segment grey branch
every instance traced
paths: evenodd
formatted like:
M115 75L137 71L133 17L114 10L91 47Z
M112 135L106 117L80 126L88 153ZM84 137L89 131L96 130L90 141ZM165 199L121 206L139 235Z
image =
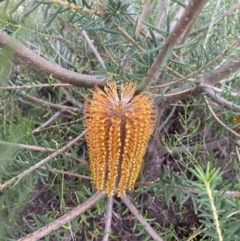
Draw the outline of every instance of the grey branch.
M126 194L122 199L122 200L129 209L139 222L143 225L145 229L148 233L153 239L153 240L158 241L163 241L163 240L154 230L147 222L144 217L140 214L139 213L139 212L131 202Z
M81 86L86 88L90 88L96 85L103 85L103 79L95 77L95 76L80 74L66 69L41 57L23 45L12 39L8 35L1 31L0 32L0 47L5 49L10 52L19 59L24 62L29 66L62 82L72 84L76 86Z
M113 205L113 197L109 197L107 203L106 217L105 222L105 231L104 231L105 233L103 238L102 241L107 241L109 240L109 236L111 231L112 213Z
M205 92L208 97L209 97L215 102L221 106L225 107L225 108L236 112L240 112L240 106L238 105L236 105L232 102L225 99L221 97L217 94L212 89L207 87L203 87L202 89L204 93Z
M143 10L140 16L139 17L136 28L135 33L136 38L139 38L140 33L142 29L143 23L142 23L143 21L146 17L149 11L150 6L151 4L151 0L146 0L143 7Z
M240 70L240 55L237 55L236 57L230 60L226 63L218 67L210 73L203 74L201 77L201 81L200 86L204 86L208 85L213 86L218 83L222 80L227 78L232 74L239 70Z
M169 0L160 0L157 5L156 9L157 9L158 14L156 18L157 25L159 29L164 29L166 25L166 21L168 13L168 10Z

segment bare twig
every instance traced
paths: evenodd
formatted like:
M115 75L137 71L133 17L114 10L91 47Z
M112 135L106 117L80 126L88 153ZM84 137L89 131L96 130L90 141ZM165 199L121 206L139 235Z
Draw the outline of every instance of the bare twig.
M19 95L25 99L29 100L30 101L41 105L45 107L47 107L60 111L65 112L63 111L72 112L81 113L81 110L79 108L69 107L71 106L66 106L58 104L55 104L41 100L42 99L37 98L25 93L26 92L20 92Z
M165 119L163 123L160 123L162 124L158 127L157 127L159 134L160 132L164 126L166 126L169 121L172 117L173 116L177 106L177 104L174 104L174 105L170 113L166 119Z
M105 234L102 240L103 241L108 241L110 233L111 233L111 227L112 215L113 201L113 197L109 197L108 199L107 206L106 216L105 223L105 230L104 232Z
M185 192L187 192L197 194L199 194L203 191L197 188L192 188L177 186L170 186L167 188L172 189L179 190ZM165 184L158 183L152 182L137 182L136 181L135 186L155 186L159 188L164 187ZM240 192L238 191L227 191L223 193L223 196L228 197L239 197L240 199ZM216 194L220 192L218 190L214 190L213 193Z
M209 89L210 88L214 91L218 93L222 93L225 91L222 89L214 86L210 87L209 85ZM236 97L240 94L235 91L231 91L233 92L228 92L228 95L232 97Z
M124 203L136 218L144 227L145 229L148 233L153 239L153 240L158 241L163 241L163 239L159 236L158 235L154 230L147 222L144 217L140 214L139 213L139 212L131 202L127 195L126 194L123 198L122 196L122 200Z
M44 166L42 166L41 169L46 170L48 170L53 173L58 173L63 174L69 176L78 177L76 178L91 180L91 177L87 176L74 173L69 172L67 171L59 170L55 168L49 168L48 166L48 168Z
M217 103L221 106L233 111L240 112L240 106L238 105L236 105L230 101L227 100L221 97L217 94L210 88L206 87L202 87L203 92L205 92L207 96L211 98L213 101Z
M227 11L221 16L221 18L220 17L218 21L221 19L222 18L231 15L233 12L239 8L240 8L240 2L239 2L234 5Z
M51 77L59 80L64 83L68 83L77 86L81 86L87 88L91 88L97 85L103 86L103 79L88 75L80 74L63 68L56 64L46 60L35 53L23 45L17 42L12 39L6 34L0 30L0 46L6 49L11 52L15 56L24 62L31 67Z
M98 192L97 192L94 194L87 200L78 206L67 213L60 217L54 221L50 223L36 231L18 240L19 241L34 241L38 240L43 237L44 237L53 231L57 229L62 225L66 224L67 223L78 216L82 213L90 208L98 201L102 198L103 198L104 195Z
M142 29L143 23L142 23L143 21L146 17L149 11L150 6L151 2L151 0L146 0L144 4L142 12L139 17L136 28L135 33L136 38L139 38L140 33Z
M229 139L227 138L222 138L222 139L211 142L209 142L204 145L197 145L197 148L196 145L189 146L187 147L183 146L169 147L161 147L161 149L159 151L160 156L162 156L168 153L172 154L186 152L192 152L196 151L196 147L198 151L211 151L218 148L220 146L225 146L229 143Z
M19 144L8 142L0 141L0 145L4 145L8 146L17 147L21 149L35 151L46 152L50 152L50 153L58 151L56 149L44 147L35 146L31 145ZM83 165L88 165L88 162L82 159L77 158L72 155L71 153L65 152L64 151L64 155L68 157L78 161L80 163L85 164Z
M223 193L224 196L229 197L240 197L240 192L238 191L227 191ZM195 188L184 188L184 190L194 193L199 194L203 191L202 190ZM214 190L213 193L216 194L220 192L218 190Z
M168 10L169 0L159 0L156 9L157 15L156 19L156 23L159 28L160 29L164 29L166 25L166 21L168 13Z
M6 187L10 185L16 181L17 182L22 178L30 173L43 165L50 160L54 158L60 154L66 151L67 149L78 141L85 135L86 131L83 132L77 137L66 145L60 149L50 155L46 158L42 160L36 164L32 166L28 169L20 173L20 174L13 178L9 180L0 186L0 191L3 191Z
M212 109L207 99L205 98L207 97L204 97L205 103L206 103L209 110L212 115L217 122L230 132L234 135L240 138L240 135L236 132L223 123L217 116Z
M237 156L239 162L240 164L240 155L239 148L236 144L235 148Z
M73 96L70 92L70 90L66 89L61 87L61 91L65 94L66 98L66 100L67 100L75 106L77 106L79 109L81 113L83 109L83 104L80 102L75 98Z
M41 131L41 129L46 127L52 124L56 119L62 115L62 112L61 111L57 111L53 116L40 126L36 128L36 129L31 132L34 134L35 134Z
M84 37L86 40L93 53L94 53L99 62L104 69L106 68L104 62L102 58L98 52L96 47L94 45L92 41L89 37L86 31L84 30L81 32Z
M30 85L14 86L1 86L0 89L4 90L8 90L23 89L39 88L46 87L54 87L52 88L57 87L72 87L75 85L68 84L58 83L55 83L51 84L42 84Z

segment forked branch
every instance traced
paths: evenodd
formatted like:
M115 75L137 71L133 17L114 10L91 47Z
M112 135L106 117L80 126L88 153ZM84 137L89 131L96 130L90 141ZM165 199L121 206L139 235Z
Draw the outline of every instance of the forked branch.
M156 76L165 60L171 52L172 49L176 44L178 40L192 22L195 21L203 8L207 0L193 0L191 1L190 1L184 12L172 30L163 47L151 67L148 71L147 75L143 80L141 84L137 87L136 94L137 94L145 90L146 88Z

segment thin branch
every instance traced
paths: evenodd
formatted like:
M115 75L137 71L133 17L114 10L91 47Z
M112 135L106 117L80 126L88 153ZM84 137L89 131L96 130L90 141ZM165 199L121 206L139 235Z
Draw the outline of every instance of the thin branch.
M180 44L179 42L180 45L184 43L185 43L186 40L189 35L192 28L196 19L193 20L195 21L192 21L190 25L189 25L187 29L186 28L182 36L181 37ZM185 3L187 4L188 1L186 0ZM197 16L194 17L197 18Z
M222 89L214 86L212 87L208 87L210 88L214 91L218 93L222 93L225 91ZM236 97L240 94L235 91L231 91L233 92L228 92L228 95L232 97Z
M168 10L169 0L160 0L157 5L156 8L157 17L156 18L156 25L157 25L159 29L164 29L166 25L166 21L168 13Z
M165 59L171 52L171 50L181 36L188 27L197 17L200 13L204 6L207 1L208 0L191 0L179 20L176 24L172 30L163 47L151 67L148 71L147 75L136 89L136 94L138 94L143 91L145 90L145 89L151 82L159 71Z
M218 21L222 18L230 15L236 10L239 8L240 8L240 2L239 2L234 5L227 11L218 19Z
M206 87L202 87L203 92L205 92L205 94L215 102L221 106L226 108L227 109L238 112L240 112L240 106L238 105L236 105L230 101L227 100L221 97L217 94L210 88Z
M223 123L217 116L212 109L207 99L205 98L207 97L204 97L205 103L206 103L209 110L212 115L217 122L230 132L234 135L240 138L240 135L236 132Z
M162 88L165 87L181 83L182 82L185 80L189 79L190 77L195 76L199 74L205 69L213 64L218 60L223 58L229 50L235 46L240 40L240 38L236 38L229 47L225 49L217 56L211 60L206 64L197 70L193 72L186 76L181 76L181 78L176 80L174 80L169 83L164 84L150 87L150 89ZM205 85L207 82L208 78L205 77L209 75L210 74L204 74L202 78L204 79L203 81ZM170 71L172 71L166 66L164 68ZM229 61L226 65L226 70L228 67ZM220 71L219 75L223 74ZM213 71L216 71L220 68L217 69ZM224 65L221 67L224 68ZM173 74L176 75L176 73ZM205 79L205 83L204 81Z
M23 144L19 144L8 142L0 141L0 145L4 145L8 146L17 147L21 149L34 151L47 152L51 152L49 153L56 152L57 150L52 148L42 147L30 145ZM88 162L82 159L77 158L72 155L71 153L65 152L64 151L64 155L77 161L82 164L87 166L88 164Z
M76 98L75 99L71 93L69 93L70 91L66 89L61 87L61 91L65 94L66 98L66 100L70 102L71 104L72 102L72 105L77 106L77 109L78 107L81 113L83 110L83 103L79 102Z
M41 169L46 170L48 170L53 173L57 173L64 174L64 175L76 177L80 179L84 179L91 180L91 177L87 176L74 173L72 173L67 171L59 170L55 168L53 168L42 166Z
M211 151L218 148L220 146L225 146L229 143L229 139L225 138L223 138L221 139L216 141L205 143L207 144L202 145L198 144L197 146L195 145L190 146L186 147L185 146L167 147L162 147L159 151L160 156L162 156L168 153L173 154L177 154L185 152L192 152L196 151L196 147L198 151Z
M191 188L179 186L170 186L169 189L180 190L180 191L187 192L191 193L198 194L202 193L202 190L197 188ZM136 182L135 185L136 187L141 186L156 186L157 188L166 187L165 184L157 183L156 184L153 180L152 182ZM226 197L236 197L240 198L240 192L238 191L227 191L222 194L222 195ZM213 190L214 195L220 192L217 190Z
M103 241L108 241L110 233L111 233L111 225L112 217L113 201L113 197L109 197L108 200L107 205L107 209L105 223L105 230L104 232L105 234L102 240Z
M184 96L188 96L190 92L191 93L194 89L194 87L190 88L186 88L182 89L176 91L176 90L172 92L172 91L164 95L166 97L175 97L173 96L177 97L176 96L178 97L183 94L187 94Z
M71 106L66 106L58 104L55 104L41 100L42 99L37 98L25 93L26 92L20 92L19 95L25 99L26 99L37 104L41 105L45 107L47 107L60 111L65 112L63 111L72 112L81 113L81 110L79 108L69 107Z
M50 87L72 87L75 85L67 84L59 83L56 83L52 84L42 84L30 85L14 86L1 86L0 89L4 90L8 90L23 89L30 89L35 88Z
M98 52L97 49L94 45L92 41L89 37L86 31L84 29L81 33L87 42L89 46L95 55L101 65L105 70L106 68L106 67L102 58Z
M139 212L131 202L127 195L125 195L125 196L121 198L124 203L136 218L143 226L148 233L153 239L153 240L158 241L163 241L163 239L159 236L158 235L154 230L147 222L144 217L140 214L139 213Z
M136 38L138 39L141 31L142 29L143 23L142 23L143 21L146 17L149 11L150 6L151 2L151 0L146 0L144 4L142 12L140 16L139 17L136 28L135 33Z
M174 104L174 105L171 110L170 114L168 116L164 121L158 128L157 126L158 132L159 134L160 132L163 128L164 127L165 127L174 114L177 106L177 104Z
M98 201L105 196L101 193L97 192L94 194L87 200L75 208L70 211L59 218L43 227L32 233L18 240L19 241L34 241L38 240L43 237L44 237L53 231L57 229L63 225L69 222L90 208Z
M45 128L51 125L56 119L62 115L62 112L61 111L57 111L55 114L44 123L40 126L33 130L32 133L35 134L41 131L43 127L44 128Z
M103 79L93 76L81 74L65 69L61 67L57 64L51 62L41 57L23 45L12 39L8 35L1 31L0 32L0 47L5 48L9 51L15 56L24 62L29 66L51 77L59 80L64 83L68 83L77 86L81 86L87 88L91 88L97 85L103 86Z
M2 191L8 186L15 182L16 181L17 183L20 179L29 174L46 163L50 160L53 159L60 154L64 152L71 146L77 142L85 135L86 131L85 131L80 134L80 135L63 147L50 155L46 158L42 160L36 164L32 166L28 169L20 173L20 174L9 180L0 186L0 191Z
M240 164L240 157L239 146L236 145L235 148L237 156L239 162Z

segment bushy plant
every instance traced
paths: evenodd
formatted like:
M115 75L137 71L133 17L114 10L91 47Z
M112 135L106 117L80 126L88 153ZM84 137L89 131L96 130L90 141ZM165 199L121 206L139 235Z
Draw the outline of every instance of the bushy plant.
M239 185L239 114L240 110L239 83L240 56L239 51L239 1L188 0L147 0L143 1L117 0L75 1L51 0L2 0L0 4L0 122L0 240L117 240L237 240L240 235L239 222L240 198ZM136 84L135 97L144 91L152 94L158 114L155 129L148 143L142 170L133 190L122 197L107 197L92 186L88 163L89 157L85 137L83 110L85 100L92 97L92 88L97 86L103 90L105 85L114 81L119 87L130 82Z

